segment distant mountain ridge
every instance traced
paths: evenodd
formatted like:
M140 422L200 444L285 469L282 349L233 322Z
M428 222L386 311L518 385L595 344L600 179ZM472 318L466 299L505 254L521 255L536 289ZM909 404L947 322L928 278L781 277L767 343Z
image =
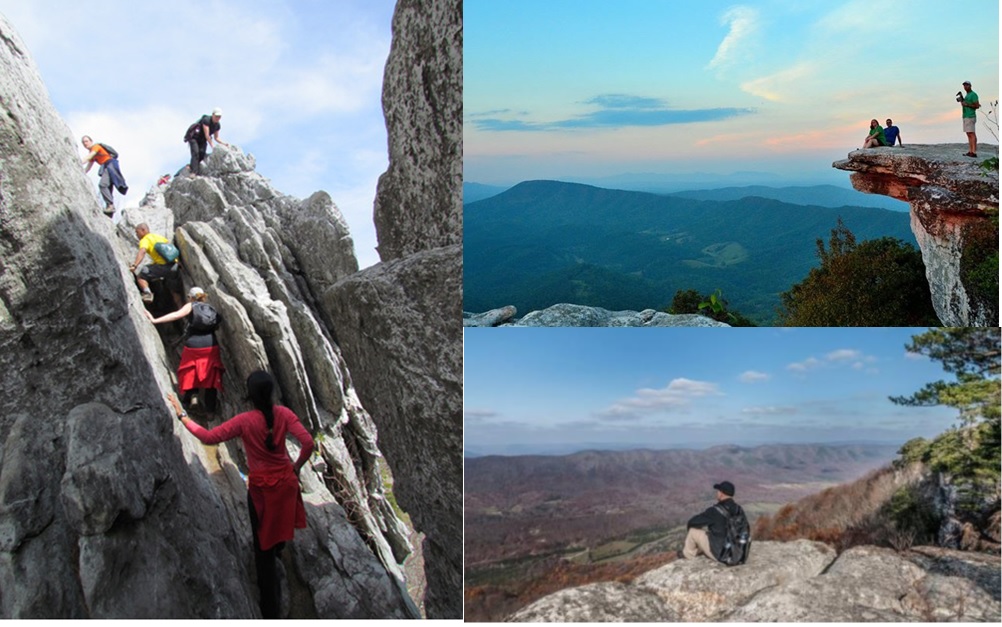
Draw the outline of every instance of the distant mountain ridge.
M731 307L763 324L771 321L779 302L778 294L804 278L817 263L815 239L826 239L840 216L860 241L890 235L915 245L907 214L875 208L802 206L759 197L728 201L714 201L608 189L551 181L526 181L499 194L464 206L464 311L479 312L514 304L522 314L564 302L616 310L637 310L666 307L678 289L695 289L705 294L720 288Z
M798 205L830 207L856 206L881 208L893 211L908 212L910 208L908 204L886 196L868 194L851 189L830 185L774 187L757 185L752 186L732 187L676 192L670 195L698 200L726 201L752 197L761 197Z

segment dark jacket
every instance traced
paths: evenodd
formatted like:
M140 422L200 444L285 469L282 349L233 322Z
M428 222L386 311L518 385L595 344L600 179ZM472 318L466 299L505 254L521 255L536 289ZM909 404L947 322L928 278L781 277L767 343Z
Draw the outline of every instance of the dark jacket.
M719 560L727 534L727 517L716 508L721 506L732 515L742 510L731 498L727 498L690 519L687 524L687 529L696 527L706 529L711 549L715 558Z

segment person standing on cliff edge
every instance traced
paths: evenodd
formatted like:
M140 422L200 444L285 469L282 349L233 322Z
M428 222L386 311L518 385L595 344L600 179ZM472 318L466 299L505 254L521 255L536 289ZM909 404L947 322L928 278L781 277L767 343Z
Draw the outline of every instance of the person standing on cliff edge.
M976 116L976 109L980 108L977 94L972 89L970 81L964 81L962 85L966 93L960 101L962 108L962 116L964 132L967 134L969 145L969 151L964 156L977 157Z

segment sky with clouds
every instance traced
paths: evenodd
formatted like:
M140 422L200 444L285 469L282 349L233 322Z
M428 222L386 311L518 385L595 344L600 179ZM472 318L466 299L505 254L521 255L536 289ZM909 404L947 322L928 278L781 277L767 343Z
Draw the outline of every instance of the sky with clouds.
M923 329L867 328L735 328L724 331L711 328L535 328L487 329L464 329L464 434L467 454L565 453L586 448L670 448L729 444L798 443L871 441L898 445L915 436L932 437L954 424L956 412L947 408L919 408L894 405L887 397L909 395L928 382L951 378L937 363L905 350L905 345Z
M319 189L328 192L348 222L361 268L378 262L372 212L377 180L387 167L386 133L381 103L382 76L390 44L394 0L173 0L167 3L114 0L86 3L63 0L0 0L0 12L12 23L28 47L57 110L70 127L76 144L84 133L117 149L130 189L123 206L136 206L160 175L175 172L189 162L188 146L181 141L187 127L215 107L223 108L221 139L255 155L258 170L281 192L304 199ZM89 175L97 185L96 167Z
M602 176L641 172L671 173L756 171L789 176L831 175L831 163L861 145L871 118L895 120L904 143L965 143L959 106L953 96L970 79L983 104L999 98L999 6L992 0L959 5L938 0L718 0L657 2L646 0L465 0L464 5L464 181L506 185L527 179ZM979 141L998 142L979 121Z

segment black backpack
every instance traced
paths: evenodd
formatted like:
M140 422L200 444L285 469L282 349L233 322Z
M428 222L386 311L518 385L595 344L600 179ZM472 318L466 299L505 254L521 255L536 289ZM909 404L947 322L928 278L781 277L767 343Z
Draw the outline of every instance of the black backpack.
M186 143L193 139L197 140L201 127L200 120L187 127L188 128L184 136L183 141Z
M211 305L201 302L194 302L192 305L192 311L188 329L190 333L206 334L215 331L221 323L221 316Z
M732 566L745 563L749 555L751 542L750 527L746 516L742 508L736 504L737 512L732 514L725 508L719 504L714 506L727 520L726 534L723 547L718 560L725 565Z
M110 145L102 143L97 144L102 147L109 155L113 159L118 159L119 153L113 149Z

